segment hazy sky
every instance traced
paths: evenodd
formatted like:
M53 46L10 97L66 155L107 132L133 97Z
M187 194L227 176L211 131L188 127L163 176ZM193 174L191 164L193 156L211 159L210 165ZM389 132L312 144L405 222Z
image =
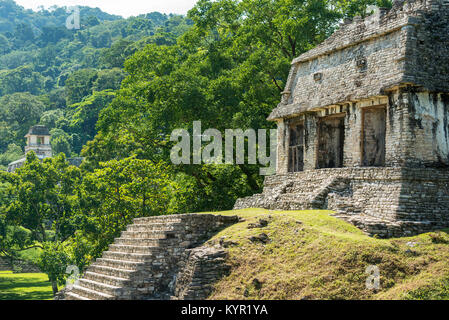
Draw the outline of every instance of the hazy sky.
M36 9L41 5L47 8L53 5L64 6L82 5L83 6L98 7L107 13L119 15L126 17L157 11L163 13L169 13L186 14L188 10L193 7L197 0L119 0L121 1L113 0L14 0L20 5L28 9Z

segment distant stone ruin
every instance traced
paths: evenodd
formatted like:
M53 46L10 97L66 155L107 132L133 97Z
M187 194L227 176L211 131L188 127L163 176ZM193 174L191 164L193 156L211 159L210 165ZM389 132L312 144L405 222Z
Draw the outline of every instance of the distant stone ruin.
M31 127L29 131L25 137L27 139L27 143L25 149L25 157L22 158L9 164L7 171L9 172L13 172L17 169L23 166L26 161L26 156L29 152L33 151L40 160L52 157L52 148L50 142L51 136L48 128L42 125L38 125Z
M9 258L0 256L0 271L11 271L14 273L41 273L41 272L37 265L29 261L24 260L20 259L13 259L13 260Z
M235 208L256 207L275 209L328 209L337 211L339 216L353 223L371 235L385 237L409 235L441 228L449 227L449 0L410 0L395 1L391 10L381 8L375 14L364 19L356 16L353 21L345 21L335 33L320 45L293 60L281 102L267 118L278 123L277 175L266 178L264 193L236 201Z
M25 137L27 139L27 143L25 147L25 156L19 160L9 163L7 170L9 172L14 172L25 164L26 160L26 155L30 152L34 152L41 161L47 158L51 158L53 155L52 147L50 142L51 140L51 135L47 127L43 125L37 125L30 128L29 131ZM84 158L80 157L67 158L67 162L71 165L80 166Z
M69 290L62 293L66 300L122 300L187 299L191 300L204 299L212 292L212 285L228 271L229 267L225 262L226 252L218 247L201 246L204 242L220 229L238 222L238 217L207 214L182 214L134 219L134 224L130 225L99 259L89 266L82 279Z

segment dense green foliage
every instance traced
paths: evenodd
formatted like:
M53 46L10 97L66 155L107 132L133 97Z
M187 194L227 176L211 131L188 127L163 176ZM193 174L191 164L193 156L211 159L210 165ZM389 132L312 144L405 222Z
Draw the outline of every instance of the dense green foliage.
M258 165L173 165L170 161L170 134L174 129L183 128L192 132L192 121L201 120L203 129L215 128L224 133L225 129L268 129L274 126L265 119L278 102L293 58L315 46L332 33L343 18L366 13L367 5L389 3L375 0L200 0L186 17L153 13L127 19L111 16L90 8L81 8L82 29L69 31L63 27L67 13L61 8L36 12L26 11L9 0L0 2L0 43L3 51L0 56L0 169L20 157L25 135L30 126L40 123L51 129L53 150L60 155L40 162L33 153L28 154L26 164L13 174L0 171L0 254L14 257L31 246L40 248L39 264L52 282L54 291L66 278L64 265L73 264L82 269L104 250L134 217L212 210L231 209L236 199L260 191L262 183ZM80 168L67 165L66 157L83 155L85 159Z
M100 10L80 6L81 30L70 30L66 28L66 20L69 15L65 7L53 7L47 10L43 8L36 12L24 9L11 0L0 0L0 170L13 160L20 158L15 151L14 146L24 147L24 135L30 126L41 123L63 131L64 138L59 138L57 151L62 151L68 156L79 154L83 145L94 137L96 133L95 125L99 111L111 101L112 91L119 89L121 82L127 74L122 70L125 59L147 44L151 43L168 45L175 42L177 36L185 32L193 22L181 16L160 14L156 12L126 19L105 13ZM86 100L85 105L78 105Z
M292 59L321 42L335 30L342 18L359 13L365 13L367 5L377 1L301 0L244 0L240 1L224 0L216 1L200 0L187 16L194 21L194 26L180 37L176 44L170 46L150 44L134 54L125 63L125 70L129 75L124 81L114 100L101 112L97 126L100 132L93 141L88 143L84 151L89 169L97 167L99 162L134 154L145 159L168 161L171 145L169 138L171 131L180 127L191 131L193 121L201 120L203 128L215 128L224 133L226 128L257 129L275 127L265 119L277 103L286 81ZM197 211L231 208L236 198L260 191L262 180L257 166L243 165L236 166L186 165L175 168L198 192L190 205Z

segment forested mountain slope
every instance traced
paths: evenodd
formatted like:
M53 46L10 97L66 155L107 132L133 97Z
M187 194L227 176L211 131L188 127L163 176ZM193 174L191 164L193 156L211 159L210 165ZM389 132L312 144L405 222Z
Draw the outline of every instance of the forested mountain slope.
M64 7L53 7L47 10L43 9L37 12L25 9L11 0L1 0L0 5L0 168L6 166L8 162L15 160L23 154L24 136L30 126L40 123L44 124L52 130L54 148L56 152L63 152L67 155L78 155L82 146L96 135L95 125L99 111L111 101L126 73L122 70L125 59L147 44L168 45L174 44L178 36L186 31L191 24L189 20L181 16L163 14L156 12L126 19L106 13L97 8L80 7L80 30L69 30L66 26L66 19L72 14Z

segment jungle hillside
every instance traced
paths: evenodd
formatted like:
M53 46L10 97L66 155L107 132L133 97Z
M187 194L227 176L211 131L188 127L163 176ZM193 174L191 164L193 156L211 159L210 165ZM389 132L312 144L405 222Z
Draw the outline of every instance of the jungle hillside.
M134 218L181 213L231 210L237 198L260 192L263 184L258 165L205 164L175 165L170 160L170 151L174 143L169 137L175 128L192 131L193 121L201 120L203 128L214 128L224 133L225 129L271 129L275 125L265 119L279 102L293 59L326 39L344 19L370 14L370 6L390 7L389 0L199 0L186 16L154 12L124 19L90 7L80 7L80 30L66 29L67 8L57 7L35 11L25 9L11 0L0 0L0 257L12 262L25 260L36 265L48 276L55 294L66 281L66 265L76 265L81 272L104 251ZM33 152L27 154L27 162L14 173L6 172L7 164L24 156L25 136L31 126L43 124L50 130L54 157L40 161ZM71 166L66 160L72 157L84 157L81 167ZM217 297L234 297L235 292L217 292ZM249 296L259 296L251 290Z

